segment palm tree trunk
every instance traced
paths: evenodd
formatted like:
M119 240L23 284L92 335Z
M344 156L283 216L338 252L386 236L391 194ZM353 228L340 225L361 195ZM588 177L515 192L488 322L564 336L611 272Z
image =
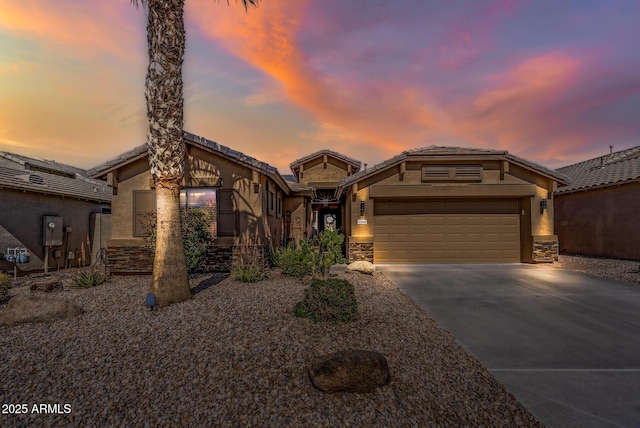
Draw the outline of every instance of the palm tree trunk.
M181 218L179 208L179 190L162 187L156 187L157 221L156 231L157 235L152 284L150 292L156 294L156 305L160 307L187 300L191 298L181 233Z
M156 294L156 306L162 307L191 298L183 245L179 207L179 192L183 177L184 165L183 112L183 86L181 69L184 55L186 37L184 27L184 0L148 0L148 25L147 30L149 61L146 83L146 93L149 129L147 139L150 169L156 190L157 232L152 285L149 292Z

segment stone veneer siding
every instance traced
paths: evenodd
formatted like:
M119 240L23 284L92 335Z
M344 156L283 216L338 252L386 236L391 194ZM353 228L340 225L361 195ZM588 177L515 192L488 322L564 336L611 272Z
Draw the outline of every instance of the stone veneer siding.
M154 256L145 247L131 246L123 246L121 247L108 247L107 252L108 266L111 274L151 274L153 270L153 264ZM198 270L204 272L231 272L233 261L239 257L241 253L241 248L236 246L224 247L208 246L205 253L203 264ZM265 249L262 245L257 251L259 261L264 264L266 262Z
M533 240L533 262L538 263L553 262L558 260L559 248L558 241L552 240Z
M151 274L153 270L153 254L148 251L145 247L139 246L117 246L117 247L107 247L107 264L110 274L119 274L123 275L136 274Z
M374 257L373 243L349 243L348 252L348 262L361 261L367 261L373 263Z

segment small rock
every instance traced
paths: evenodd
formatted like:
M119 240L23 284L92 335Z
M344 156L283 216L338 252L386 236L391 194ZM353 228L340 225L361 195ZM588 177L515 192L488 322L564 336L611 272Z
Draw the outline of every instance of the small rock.
M305 275L302 279L302 283L307 286L311 284L313 280L313 277L310 275Z
M359 350L349 350L340 352L324 357L308 371L311 382L314 386L322 391L331 393L336 392L372 392L378 387L386 385L390 382L390 373L386 359L382 354L373 351Z
M60 319L75 317L83 313L83 309L78 306L63 300L55 299L47 299L33 296L19 295L14 297L9 301L7 309L0 313L0 325L5 325L9 326L18 324L34 322L48 322Z
M59 281L52 281L54 282L36 283L35 283L30 286L30 290L33 291L53 292L54 291L63 290L63 286L61 282Z
M370 262L366 261L355 261L351 263L346 267L346 272L351 273L356 272L368 274L372 275L376 271L375 265Z

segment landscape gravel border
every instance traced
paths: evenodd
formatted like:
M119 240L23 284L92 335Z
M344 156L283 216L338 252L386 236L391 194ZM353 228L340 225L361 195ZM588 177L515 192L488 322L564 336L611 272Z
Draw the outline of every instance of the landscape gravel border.
M577 255L560 255L559 260L553 263L543 264L536 265L543 268L563 269L597 276L610 279L632 283L640 284L640 261L615 259L609 258L592 257Z
M25 414L0 414L0 426L343 426L541 426L532 415L483 367L380 272L373 275L339 273L354 284L359 306L360 320L345 324L323 324L293 317L293 305L302 297L305 286L298 280L274 274L268 279L251 285L214 276L192 279L192 288L199 291L191 301L152 311L143 305L150 279L146 276L121 276L92 289L74 289L69 286L71 272L64 272L62 280L66 283L64 291L38 294L46 298L67 300L82 307L86 313L75 319L0 328L0 404L28 404L30 411ZM312 387L307 375L308 366L319 356L347 349L362 349L380 352L387 358L392 375L391 384L367 394L323 393ZM54 414L31 412L33 404L59 404ZM30 293L27 279L21 280L24 285L13 289L13 294Z

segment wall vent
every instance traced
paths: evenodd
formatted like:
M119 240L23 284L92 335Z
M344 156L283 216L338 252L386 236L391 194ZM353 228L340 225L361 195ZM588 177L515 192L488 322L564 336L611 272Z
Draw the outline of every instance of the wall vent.
M29 183L34 184L40 185L44 185L44 180L41 176L33 174L30 174L28 178Z
M482 165L422 165L422 182L435 181L482 181Z

